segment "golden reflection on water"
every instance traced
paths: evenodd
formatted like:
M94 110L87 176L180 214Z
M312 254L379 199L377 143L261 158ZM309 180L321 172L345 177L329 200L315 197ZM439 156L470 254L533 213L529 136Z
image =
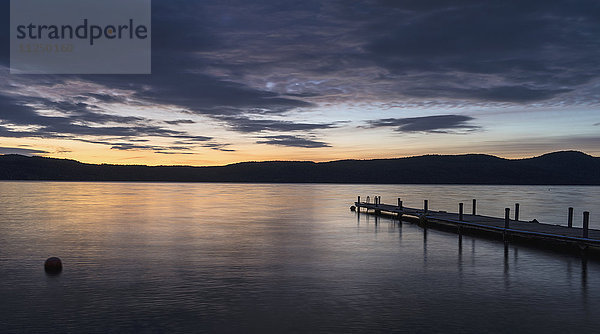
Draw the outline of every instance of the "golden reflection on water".
M428 198L432 209L454 210L458 202L477 198L480 214L491 214L518 200L521 204L523 218L534 217L541 221L560 222L569 205L599 213L600 187L536 187L279 184L31 182L0 182L0 264L5 275L0 284L0 314L12 314L5 328L11 332L25 327L38 333L49 317L57 320L59 331L88 332L111 330L104 324L111 323L119 331L135 331L143 323L161 331L237 331L241 330L318 331L386 331L408 329L462 333L466 322L474 332L506 329L503 318L539 314L533 321L512 323L514 331L554 330L576 318L583 328L596 328L598 320L585 314L598 307L600 269L598 263L571 256L421 228L410 223L350 212L349 207L358 195L381 195L384 203L393 203L401 196L406 206L420 206ZM65 270L57 277L45 277L41 265L48 256L62 257Z

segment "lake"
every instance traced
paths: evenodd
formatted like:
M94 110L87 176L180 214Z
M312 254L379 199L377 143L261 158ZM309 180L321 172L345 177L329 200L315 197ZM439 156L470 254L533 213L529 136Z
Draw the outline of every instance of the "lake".
M595 260L513 244L422 228L409 223L349 211L356 196L381 195L383 203L395 203L400 196L406 206L421 207L423 199L429 199L429 209L456 211L461 200L469 213L472 198L478 199L478 213L501 217L505 208L520 202L522 219L566 225L567 207L575 207L575 225L580 227L582 210L591 211L590 227L600 229L600 187L564 186L476 186L184 183L0 182L0 326L2 332L351 332L470 333L495 332L528 333L594 332L600 325L600 263ZM45 258L58 255L65 265L61 275L49 276L42 270Z

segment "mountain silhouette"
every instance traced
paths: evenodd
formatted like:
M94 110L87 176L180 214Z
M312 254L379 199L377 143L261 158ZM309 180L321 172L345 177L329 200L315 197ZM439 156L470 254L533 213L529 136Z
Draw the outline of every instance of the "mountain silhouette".
M356 160L343 160L319 163L302 161L282 161L246 162L220 166L201 167L183 166L154 166L132 165L90 164L78 162L74 160L15 155L0 155L0 180L50 180L73 181L158 181L181 182L255 182L292 183L355 183L428 184L518 184L573 185L600 185L600 158L575 151L562 151L524 159L506 159L484 154L449 155L429 155L392 159Z

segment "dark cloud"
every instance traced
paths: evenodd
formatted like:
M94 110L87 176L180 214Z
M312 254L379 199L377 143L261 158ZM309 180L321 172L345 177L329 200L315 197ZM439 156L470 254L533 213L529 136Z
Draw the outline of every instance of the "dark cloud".
M367 122L371 128L380 127L396 127L395 131L402 132L419 132L442 133L457 133L477 130L481 127L474 125L468 123L474 119L474 118L468 116L458 115L437 115L431 116L405 118L391 118L375 120Z
M94 98L95 100L106 103L120 103L125 102L123 98L118 96L107 94L88 93L85 96Z
M39 98L34 99L28 98L15 103L37 103L40 108L53 110L66 113L68 118L81 122L85 122L101 124L111 123L132 124L141 124L148 121L148 120L141 117L125 116L113 115L100 112L99 108L90 103L90 101L82 102L75 102L61 101L57 102Z
M208 116L283 113L293 109L314 107L310 100L362 97L387 100L404 97L452 98L465 100L519 103L548 100L577 89L580 85L600 76L600 43L596 37L600 33L599 6L595 0L578 0L571 3L557 0L523 2L514 0L493 3L474 0L454 2L432 1L423 6L411 1L399 2L365 0L361 1L313 1L276 3L272 2L162 1L153 3L153 76L85 76L82 80L97 82L109 87L133 90L138 98L161 104L173 104ZM119 101L119 97L108 94L88 94L102 102ZM274 87L264 88L268 82ZM438 87L428 90L423 87Z
M181 120L163 121L166 123L171 125L188 124L192 124L197 123L192 120L184 119L179 119Z
M567 91L598 76L600 62L595 55L600 50L600 46L594 32L600 31L600 21L596 20L600 12L600 7L596 1L535 1L524 3L520 1L504 1L495 3L476 1L463 1L456 3L435 2L426 6L413 6L402 1L382 14L378 23L374 22L363 30L363 34L374 36L379 32L386 32L365 45L369 56L394 73L405 73L409 70L435 74L443 73L455 75L455 79L445 85L451 87L457 84L476 91L469 97L481 100L496 100L499 94L502 101L523 102L553 98L555 94L547 93ZM475 84L478 75L489 75L495 82L486 82L491 94L482 93Z
M415 1L359 1L297 2L251 4L234 1L227 4L211 4L214 15L205 19L204 32L220 42L202 50L203 67L207 73L215 73L227 79L269 89L289 97L322 101L358 99L383 100L424 97L463 100L467 103L484 102L501 102L522 103L560 99L562 94L577 91L580 86L600 77L600 42L596 37L600 32L600 5L594 0L563 1L559 0L483 2L476 0L452 2L433 1L420 5ZM438 87L425 91L424 87Z
M184 135L184 139L175 141L174 144L179 145L191 146L193 147L197 146L214 150L226 152L233 152L236 150L229 148L230 144L226 143L206 142L213 138L207 137L202 137L196 138L192 137L186 139Z
M158 126L147 124L149 120L143 118L119 116L104 114L92 110L84 103L55 102L37 98L36 99L28 98L21 100L17 98L0 95L0 137L29 138L33 137L48 138L62 138L97 144L106 145L116 150L151 150L157 153L169 153L184 154L180 151L190 150L197 146L223 151L233 151L233 149L227 148L228 144L210 142L213 138L208 136L192 135L186 132L169 129ZM178 146L142 144L151 140L138 137L153 136L174 139ZM38 113L36 109L29 105L33 103L41 108L62 112L65 116L45 116ZM32 128L29 130L13 130L13 126L25 126ZM36 150L29 150L22 149L23 153L35 153ZM106 123L118 123L120 126L105 126ZM175 123L188 123L188 120L180 120ZM94 137L108 138L110 139L93 139ZM36 153L47 153L44 150ZM124 140L119 142L114 140Z
M169 146L147 145L143 145L131 143L112 143L111 149L120 150L151 150L156 153L173 152L185 150L190 150L190 147L182 146Z
M153 153L172 154L195 154L192 152L180 152L183 151L188 151L198 146L226 152L232 152L236 150L225 148L230 144L214 143L214 142L198 144L200 142L210 141L213 138L198 136L180 136L188 139L175 141L172 145L164 145L138 144L141 142L149 142L149 140L145 140L125 138L126 142L121 142L106 140L92 140L80 138L73 138L73 139L84 142L111 146L111 149L124 151L135 150L150 150L155 152Z
M170 137L184 139L191 142L203 142L208 141L212 139L212 137L203 136L197 135L174 135Z
M169 77L159 77L156 83L149 90L136 93L138 97L164 104L173 104L187 108L194 112L204 114L211 115L254 113L258 114L281 113L300 107L309 107L313 104L299 100L278 97L277 94L251 89L238 84L224 82L196 75L188 77L182 85L182 76L177 76L174 81L169 81Z
M200 4L189 1L170 1L168 2L154 2L153 7L153 62L152 75L97 75L75 76L77 75L46 77L41 82L31 81L37 85L57 86L70 80L97 84L106 87L106 91L121 90L133 92L126 98L105 92L84 94L78 101L72 97L70 101L38 101L46 107L68 113L80 122L136 124L135 129L142 129L147 120L134 117L122 118L94 111L98 106L94 103L130 103L134 100L147 105L174 106L191 113L200 114L215 118L223 116L236 116L254 114L283 114L294 109L315 107L313 103L262 89L258 89L242 82L238 82L203 73L204 61L195 52L220 49L228 41L210 31L214 13L226 8L217 3ZM190 120L164 121L167 125L174 125L193 122ZM113 129L108 135L128 135L124 129ZM88 135L87 129L78 129L71 127L76 134ZM153 132L161 131L155 126L146 130ZM172 135L177 132L170 129Z
M0 65L8 66L10 57L10 50L7 46L9 45L10 41L10 29L8 24L4 24L0 29L0 43L3 47L0 50ZM0 1L0 22L10 22L10 1Z
M286 116L328 103L366 101L394 104L398 101L428 106L446 103L453 106L542 103L564 106L600 102L594 82L600 79L600 2L589 0L562 1L550 0L485 2L477 0L445 1L395 1L387 0L274 2L270 1L206 1L174 0L153 2L153 75L19 76L19 82L33 89L14 88L8 73L0 72L0 88L12 87L16 92L0 94L0 137L52 137L97 140L120 149L155 149L133 142L134 138L151 136L172 138L186 147L205 144L210 149L231 150L226 144L212 143L212 138L182 131L176 125L194 123L186 118L169 121L114 115L100 109L106 104L136 104L157 106L210 118L237 132L246 133L274 132L294 134L265 137L262 143L306 147L329 145L297 134L333 128L339 123L333 119L326 123L292 121ZM369 123L371 127L388 126L403 132L467 132L479 129L468 116L440 115L424 117L380 119ZM66 92L63 100L27 96L40 87L59 90L60 85L70 81L100 85L103 89L91 93ZM8 46L8 24L0 29L0 41ZM0 11L8 23L8 1L4 1ZM0 54L0 63L8 64L8 49ZM50 116L39 113L41 109L56 110L58 114ZM130 95L111 94L111 90L129 91ZM127 145L113 145L121 141Z
M30 131L15 131L12 136L25 137L49 137L80 136L129 136L133 137L146 135L165 136L180 135L184 133L151 125L137 124L144 119L136 117L128 117L102 114L87 109L78 104L66 103L59 103L28 98L21 100L17 98L0 95L0 121L5 131L10 132L6 125L29 126L36 127ZM43 107L52 110L56 110L70 113L66 116L45 116L38 113L35 108L26 104L33 102L42 103ZM110 122L125 124L129 126L97 126L85 123L105 124Z
M34 99L28 98L21 100L15 97L0 96L0 126L7 132L11 132L7 127L8 125L27 126L36 127L30 131L16 131L8 137L45 137L86 136L108 136L131 137L152 136L182 138L202 141L212 139L208 137L190 135L184 132L149 124L147 119L136 117L121 116L104 114L85 108L85 105L65 102L54 102L41 99ZM45 116L38 113L37 109L27 104L33 102L41 104L40 108L60 111L68 114L62 116ZM102 126L107 123L118 123L118 126Z
M176 155L182 155L180 154L188 155L192 155L196 153L191 152L187 152L169 151L156 151L153 153L159 154Z
M13 154L30 155L34 155L48 153L50 152L34 149L21 148L7 147L0 147L0 154Z
M211 143L205 143L207 144L202 144L201 147L205 147L214 150L226 152L234 152L237 150L229 148L228 149L229 144Z
M332 147L327 143L307 138L297 136L287 135L278 135L274 136L269 136L261 137L263 140L256 141L256 143L291 147L311 148L315 148Z
M186 68L173 67L173 63L159 72L150 76L133 75L115 76L88 76L84 79L115 89L131 90L135 92L132 97L145 101L152 104L177 106L185 109L193 113L206 115L212 117L226 115L257 114L281 114L297 108L303 108L314 107L312 103L301 100L282 97L276 93L255 89L243 84L220 80L214 77L201 74L180 73Z
M281 132L298 131L305 131L321 129L327 129L335 127L335 124L331 123L304 123L279 120L255 119L239 116L224 116L217 118L225 122L229 127L235 131L245 133L249 133L267 131Z
M432 86L426 87L419 87L407 89L404 93L410 96L427 98L438 97L481 100L497 102L529 102L545 100L549 99L563 93L571 91L570 89L539 89L523 86L501 86L490 88L473 88L473 89Z
M284 113L297 108L312 108L315 101L332 101L353 99L388 100L407 98L459 99L464 101L525 103L533 101L548 101L579 90L581 86L600 77L600 42L597 37L600 33L600 5L595 0L577 0L570 2L560 0L483 2L476 0L452 1L427 1L427 5L416 1L364 0L354 1L251 2L236 0L227 2L178 0L153 2L153 76L84 76L82 80L100 83L108 87L132 89L138 98L154 103L180 106L193 112L210 116ZM99 93L88 95L104 103L121 100L118 96ZM8 37L7 29L0 29L0 36ZM587 102L598 97L587 96Z
M42 137L42 135L36 132L28 131L24 131L14 130L7 127L3 125L0 125L0 137L15 138L41 137ZM47 136L45 137L64 138L69 138L69 136L63 135L53 135L51 136Z
M315 97L320 96L320 94L315 92L303 92L299 93L286 93L285 95L287 96L304 98L311 97Z
M157 146L147 145L142 145L130 143L113 143L111 149L120 150L152 150L161 149L161 148ZM101 142L96 142L99 143Z

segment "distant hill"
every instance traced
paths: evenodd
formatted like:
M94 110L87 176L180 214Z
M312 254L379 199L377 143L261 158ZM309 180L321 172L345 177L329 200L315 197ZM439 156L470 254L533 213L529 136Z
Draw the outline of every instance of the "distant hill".
M159 181L182 182L244 182L303 183L376 183L407 184L491 184L600 185L600 158L574 151L563 151L525 159L505 159L489 155L476 154L458 155L431 155L392 159L360 160L344 160L320 163L288 161L260 162L248 162L212 167L85 164L73 160L15 155L0 155L0 180L53 180L76 181Z

